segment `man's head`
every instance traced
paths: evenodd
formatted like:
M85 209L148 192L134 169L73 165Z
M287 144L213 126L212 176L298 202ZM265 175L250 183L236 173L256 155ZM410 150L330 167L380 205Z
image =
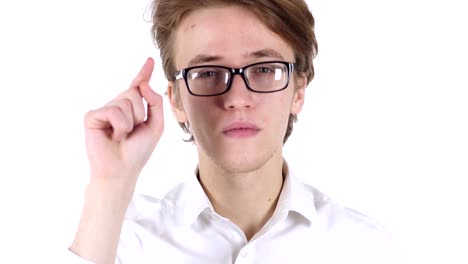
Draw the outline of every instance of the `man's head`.
M165 74L169 82L168 94L177 119L184 129L192 133L199 149L207 155L227 155L225 160L233 160L228 155L244 155L244 161L250 159L254 156L265 157L270 156L280 148L291 132L293 120L302 107L305 88L314 76L312 60L318 50L313 29L314 21L304 1L300 0L275 1L269 0L252 1L244 0L155 0L153 15L153 34L161 53ZM176 81L175 74L192 66L217 65L229 68L239 68L266 61L280 61L286 64L293 63L295 68L283 68L278 72L289 78L290 82L284 82L286 89L270 93L257 93L248 82L250 77L225 74L224 79L232 81L230 90L222 95L204 97L194 96L186 77L179 74ZM243 126L254 126L257 131L251 135L236 134L236 139L232 138L225 130L233 124ZM254 71L264 71L270 68L262 67Z
M175 31L187 14L199 9L215 6L237 5L245 7L255 14L264 25L283 39L293 48L296 62L295 75L306 75L308 84L314 77L314 68L312 60L316 56L318 48L314 30L314 19L307 6L304 0L258 0L256 1L244 0L155 0L153 4L153 11L152 15L153 21L152 32L154 41L160 49L161 58L165 75L169 81L173 81L176 70L174 61L175 53L174 47L175 35ZM288 121L288 127L283 141L286 142L292 131L293 122L298 118L292 114ZM190 128L188 123L179 123L185 132L190 133ZM242 20L238 22L238 30L243 30ZM178 96L178 86L176 86L175 95ZM192 136L189 141L194 140Z

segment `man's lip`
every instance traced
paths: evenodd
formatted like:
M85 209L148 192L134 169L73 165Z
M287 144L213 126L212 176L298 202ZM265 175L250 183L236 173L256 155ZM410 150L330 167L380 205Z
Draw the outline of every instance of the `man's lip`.
M233 122L226 126L223 130L223 132L228 132L228 131L245 129L246 131L247 129L254 130L260 130L260 128L256 125L255 124L250 122L236 121L237 122Z

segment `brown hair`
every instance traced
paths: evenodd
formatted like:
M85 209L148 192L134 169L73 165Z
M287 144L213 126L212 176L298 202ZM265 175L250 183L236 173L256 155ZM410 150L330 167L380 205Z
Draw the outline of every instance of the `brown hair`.
M184 17L189 13L195 10L212 6L233 5L239 5L247 8L257 16L270 30L278 35L290 45L294 49L296 63L295 74L307 77L307 84L313 79L314 75L313 58L317 55L318 48L314 30L314 19L304 0L154 0L152 8L152 19L153 23L151 31L155 43L159 49L165 75L168 80L174 81L174 76L176 71L175 66L173 50L174 33ZM297 115L291 114L289 118L287 130L283 142L285 142L292 132L293 124L297 119ZM184 131L191 134L188 122L179 124ZM177 84L174 87L174 94L178 97ZM193 134L187 141L194 141Z

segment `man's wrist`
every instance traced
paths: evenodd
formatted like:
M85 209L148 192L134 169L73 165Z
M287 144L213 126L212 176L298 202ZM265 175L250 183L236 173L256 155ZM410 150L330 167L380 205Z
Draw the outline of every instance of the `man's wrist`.
M116 201L114 202L124 201L129 202L134 192L137 181L131 180L131 177L91 177L86 190L86 196L94 196L94 198L98 198L109 199L109 202Z

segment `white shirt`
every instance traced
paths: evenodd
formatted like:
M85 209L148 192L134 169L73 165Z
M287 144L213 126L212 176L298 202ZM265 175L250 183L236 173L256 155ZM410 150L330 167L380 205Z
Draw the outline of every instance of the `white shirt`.
M201 264L214 263L218 264L231 263L239 264L256 263L280 264L289 263L345 264L393 264L398 263L396 249L388 232L381 226L367 217L351 209L345 208L314 188L301 183L285 166L285 182L274 214L261 230L249 242L239 227L215 212L203 189L195 176L185 183L178 185L161 200L141 195L135 195L127 211L123 225L115 263L121 264L152 263L180 263ZM69 251L69 263L90 263Z

